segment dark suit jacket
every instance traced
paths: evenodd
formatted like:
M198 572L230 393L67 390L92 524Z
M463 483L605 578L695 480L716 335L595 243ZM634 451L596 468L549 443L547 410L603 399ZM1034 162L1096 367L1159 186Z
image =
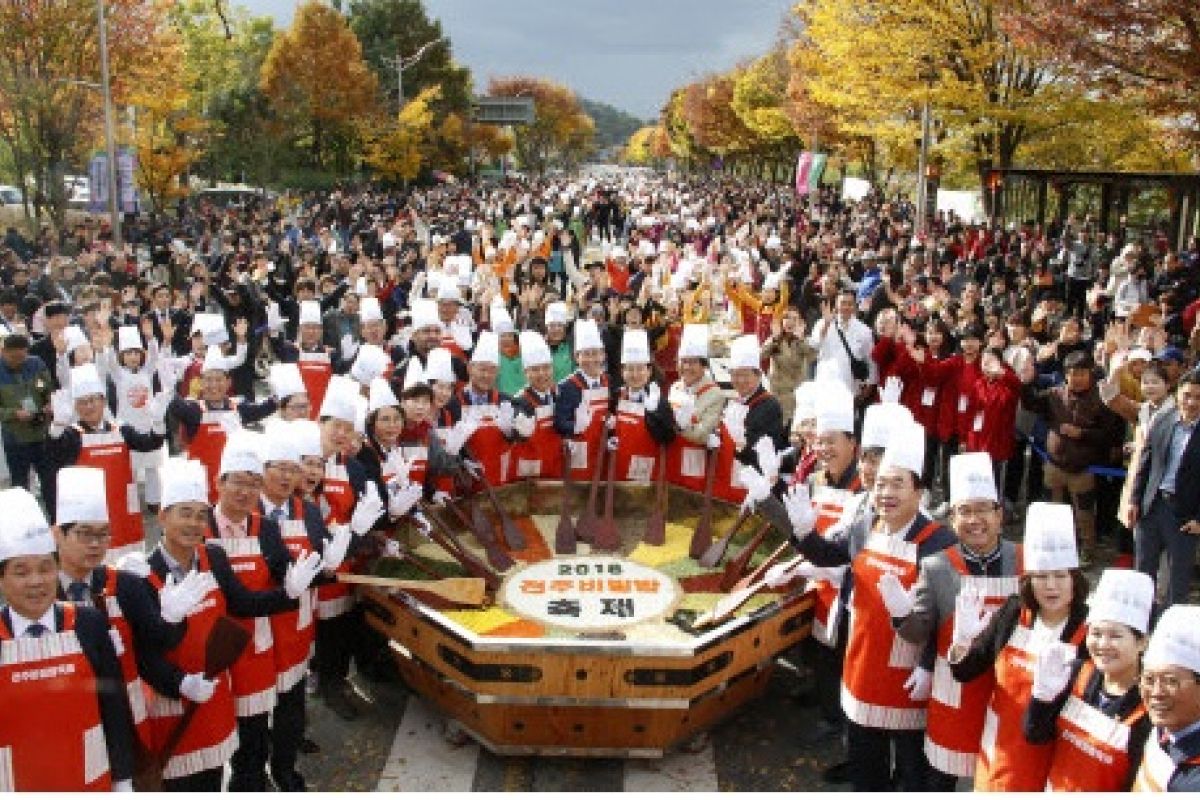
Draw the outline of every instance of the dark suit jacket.
M1165 477L1170 453L1171 439L1179 418L1178 408L1171 406L1162 410L1152 418L1137 466L1131 498L1137 503L1143 516L1149 514L1151 505ZM1176 486L1175 509L1183 520L1200 520L1200 492L1195 489L1200 479L1200 430L1191 436L1182 456L1176 476Z

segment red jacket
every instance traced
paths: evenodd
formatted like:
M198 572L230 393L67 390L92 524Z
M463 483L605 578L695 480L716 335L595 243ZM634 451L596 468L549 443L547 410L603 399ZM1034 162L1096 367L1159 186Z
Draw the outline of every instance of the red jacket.
M975 382L969 409L971 420L966 442L968 450L974 452L987 452L995 462L1005 461L1013 456L1015 448L1015 420L1021 392L1021 383L1013 370L1006 365L1003 373L996 381L981 375Z
M880 337L872 348L871 356L878 368L879 378L878 386L882 389L887 378L896 377L902 381L903 385L900 401L913 415L914 419L920 420L921 402L923 390L920 366L911 356L906 345L896 339Z

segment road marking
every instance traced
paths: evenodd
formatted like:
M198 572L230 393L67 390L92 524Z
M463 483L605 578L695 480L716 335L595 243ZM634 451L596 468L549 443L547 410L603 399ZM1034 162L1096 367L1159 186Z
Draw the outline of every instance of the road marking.
M456 747L446 742L443 736L444 718L414 694L408 700L389 755L380 776L377 791L453 792L467 792L471 791L479 756L479 745L473 740L464 745Z
M713 745L710 740L698 753L673 752L660 759L629 759L625 761L624 792L707 792L714 793L719 790Z

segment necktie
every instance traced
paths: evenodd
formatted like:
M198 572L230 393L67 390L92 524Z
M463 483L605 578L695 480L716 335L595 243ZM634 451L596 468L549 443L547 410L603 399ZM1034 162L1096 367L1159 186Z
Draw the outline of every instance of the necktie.
M27 627L24 635L29 638L39 638L48 632L48 628L44 625L40 623L34 623Z
M69 584L67 588L67 593L68 599L74 602L83 602L86 598L88 589L87 584L81 581L76 581Z

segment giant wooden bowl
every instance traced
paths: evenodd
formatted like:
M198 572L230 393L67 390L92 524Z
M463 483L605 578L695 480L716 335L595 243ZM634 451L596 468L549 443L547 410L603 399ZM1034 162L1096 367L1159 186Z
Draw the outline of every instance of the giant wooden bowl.
M726 595L716 587L726 564L750 538L759 521L753 518L731 546L725 562L708 571L687 557L687 544L702 502L694 492L669 489L668 538L663 548L637 546L654 491L652 485L618 484L615 505L624 562L659 571L680 592L662 612L641 621L606 620L591 631L564 627L512 611L501 598L525 602L513 583L525 580L515 573L586 567L593 560L552 556L553 538L564 490L558 482L529 481L498 488L501 505L519 521L528 539L492 608L454 610L430 596L364 588L361 593L368 623L387 636L407 685L435 704L489 750L502 754L653 758L724 719L766 689L777 656L809 635L813 605L809 592L760 593L724 623L699 631L689 621ZM416 554L445 568L452 563L446 555L411 531L401 534ZM730 529L738 508L714 501L714 538ZM783 539L773 531L752 562L759 563ZM571 497L573 514L583 507L586 486L574 486ZM464 531L458 540L484 558L472 536ZM562 597L570 597L584 582L574 584ZM614 559L595 559L610 570ZM590 548L581 542L578 552L586 555ZM415 575L398 568L392 574Z

